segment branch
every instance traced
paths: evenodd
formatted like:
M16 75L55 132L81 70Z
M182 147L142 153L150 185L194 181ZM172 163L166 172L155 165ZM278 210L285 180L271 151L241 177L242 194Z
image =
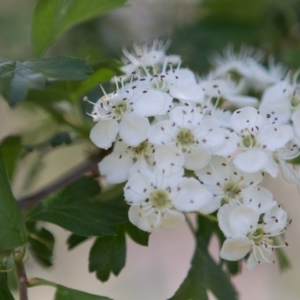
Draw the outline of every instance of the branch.
M15 253L15 262L18 276L19 284L19 299L22 300L28 300L27 283L27 278L24 265L23 262L24 251L22 251L19 249L17 249Z
M111 148L107 150L103 151L99 155L90 157L85 161L76 167L68 173L44 188L37 192L33 194L23 198L19 199L18 203L20 207L24 212L39 202L46 197L60 189L65 187L74 182L80 178L86 173L90 171L98 170L97 165L103 158L111 152Z

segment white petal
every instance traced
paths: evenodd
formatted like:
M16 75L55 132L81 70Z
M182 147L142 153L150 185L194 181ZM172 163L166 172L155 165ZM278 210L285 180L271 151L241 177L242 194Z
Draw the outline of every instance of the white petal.
M264 93L262 97L262 101L259 110L265 118L269 114L274 113L274 116L277 117L280 124L286 124L289 120L291 115L290 108L290 102L289 98L292 93L291 85L290 86L284 82L281 82L268 88Z
M287 125L276 126L270 125L266 125L268 126L264 126L257 137L261 144L265 149L266 150L270 151L274 151L282 147L293 138L293 132L291 127Z
M121 137L125 143L131 146L137 146L142 142L148 138L148 132L150 127L148 119L137 114L133 112L130 113L123 116L119 126L120 127L119 132Z
M257 172L263 169L266 164L268 159L266 154L263 151L255 150L250 149L245 152L240 153L234 158L233 162L236 167L236 168L247 173L252 173Z
M274 205L274 202L272 193L266 189L262 187L257 186L257 187L250 188L242 191L243 203L247 206L252 208L258 211L260 214L268 212Z
M260 128L265 124L265 120L264 119L258 112L255 108L251 107L244 107L246 108L239 109L234 112L231 119L231 124L234 131L238 133L247 128L250 130L257 127Z
M119 183L126 181L128 178L128 174L129 170L133 164L133 160L130 155L126 154L127 153L120 154L116 153L112 153L104 158L99 164L99 168L100 174L106 176L107 182L112 184Z
M203 149L200 147L191 147L189 151L184 154L185 156L185 161L184 165L186 169L191 170L197 170L201 169L207 165L210 161L212 156L212 154L210 151Z
M195 108L192 108L184 106L178 106L173 109L170 113L170 118L177 126L185 128L190 128L194 126L199 126L200 122L203 118L203 115L198 112Z
M230 203L222 206L219 210L217 215L218 219L218 223L220 228L224 234L226 238L231 238L233 235L229 222L230 217L234 211L238 208L238 204L236 203Z
M175 210L171 210L173 211L167 211L162 218L160 227L164 229L173 229L178 227L183 223L185 219L184 214Z
M100 120L92 129L90 133L90 138L95 145L100 148L107 149L110 147L115 140L118 132L119 131L118 122L115 120L109 119L111 120Z
M258 103L258 99L253 97L240 95L225 95L226 100L227 100L239 107L253 106L253 107L257 105Z
M166 114L168 110L172 109L172 102L173 98L169 95L165 93L159 91L151 90L147 90L147 92L142 94L137 101L133 104L133 108L136 113L142 116L149 117L149 116L162 115Z
M300 179L297 175L295 171L291 166L292 165L287 164L286 161L280 159L279 162L279 163L283 177L284 177L284 179L291 183L296 184L299 186L300 186Z
M134 173L141 172L143 170L150 170L150 167L147 162L145 158L143 157L139 157L137 161L133 164L132 165L129 170L128 177L131 177L136 174Z
M226 239L221 249L220 256L222 258L226 260L233 261L235 261L241 259L250 251L251 247L251 243L247 237L243 236L238 236L230 239Z
M128 212L128 216L131 223L138 227L140 229L144 231L151 232L152 230L152 228L148 218L143 216L139 207L137 206L131 206Z
M234 235L242 235L246 236L246 235L257 227L258 220L260 215L258 211L254 209L247 206L240 205L230 216L229 220L229 224L231 231Z
M156 123L152 126L151 127L149 131L149 141L152 143L156 145L167 145L171 143L173 143L174 137L175 139L176 132L173 126L172 125L172 121L168 120L167 120Z
M171 86L170 91L170 95L177 99L184 102L188 101L195 102L200 103L198 102L203 102L204 98L205 95L201 86L196 84L194 85L188 85L184 86L180 85L180 86L177 85Z
M211 119L204 119L201 123L201 129L199 132L199 136L198 134L199 141L204 148L209 149L216 149L223 145L225 141L225 133L224 131L215 120Z
M200 182L193 178L183 178L179 184L177 188L178 193L171 201L178 210L186 212L199 211L203 208L205 209L205 206L209 205L212 200L212 194L203 187Z
M176 84L181 85L193 85L197 83L195 75L190 69L186 68L181 68L177 70L176 69L175 76L177 76L176 83Z
M129 202L138 203L139 203L147 199L152 189L150 183L151 185L151 181L153 178L153 176L151 172L147 170L144 170L139 173L137 173L129 179L124 188L124 192L125 200Z
M265 171L273 177L277 177L278 173L278 165L274 159L273 154L272 152L265 151L264 153L266 154L268 159L266 165L265 163L264 168L263 170Z
M181 151L179 152L177 147L172 145L168 145L170 146L158 146L155 150L154 159L156 168L157 168L162 172L165 174L168 174L168 176L178 175L182 176L183 172L184 156Z

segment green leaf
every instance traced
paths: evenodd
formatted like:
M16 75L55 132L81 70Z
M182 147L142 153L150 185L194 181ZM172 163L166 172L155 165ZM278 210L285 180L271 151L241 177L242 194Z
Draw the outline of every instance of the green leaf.
M0 152L0 252L13 250L13 249L26 243L26 232L22 214L14 197L11 190L2 156Z
M68 187L52 195L37 205L28 213L27 218L28 221L46 221L62 227L80 236L109 236L115 234L110 225L122 224L128 221L127 212L128 208L115 204L97 201L94 200L100 192L99 184L92 178L85 177L68 186ZM101 195L97 197L101 199Z
M137 243L143 246L148 246L148 244L150 233L143 231L138 228L131 223L129 222L125 224L124 225L125 230L131 238L133 240Z
M21 143L21 137L19 136L9 136L2 141L0 146L0 150L3 156L4 162L7 170L8 176L11 179L13 175L19 156L21 153L23 149L23 147Z
M31 251L33 255L43 266L48 267L52 266L52 262L53 254L55 239L52 233L43 227L37 226L39 225L34 222L28 222L27 224L29 248Z
M126 259L126 243L124 231L120 227L115 229L117 235L106 237L102 237L97 239L93 245L90 251L89 258L89 272L95 272L98 279L104 282L108 280L111 272L117 276L125 265Z
M70 250L74 248L80 244L84 242L88 239L87 237L75 235L76 234L71 234L68 238L67 240L68 250Z
M8 102L10 106L14 106L25 99L28 90L31 89L43 90L47 83L56 81L67 80L84 80L88 78L87 73L93 72L92 71L91 67L86 64L86 62L77 58L64 56L60 56L56 57L51 57L28 60L23 62L5 61L0 61L0 92Z
M185 280L175 294L170 300L180 300L184 299L193 300L208 300L207 291L210 290L218 300L231 300L238 299L237 293L232 285L228 276L216 262L212 258L208 252L208 244L212 231L208 226L211 222L206 220L206 222L202 220L199 223L199 229L196 234L197 239L196 248L191 264L191 267Z
M90 1L74 0L65 1L59 0L39 0L35 8L32 26L32 43L33 51L36 56L41 56L51 44L61 36L65 32L73 26L103 14L111 10L121 6L127 1L125 0L88 0Z
M0 300L14 300L14 299L8 287L7 278L6 268L6 264L5 262L1 262L0 265Z
M72 289L59 285L57 285L57 289L55 295L54 300L112 300L111 298L100 296L95 295L80 291Z

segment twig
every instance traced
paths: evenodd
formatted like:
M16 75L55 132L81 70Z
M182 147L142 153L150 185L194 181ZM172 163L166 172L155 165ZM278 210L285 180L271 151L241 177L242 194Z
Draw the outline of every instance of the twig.
M97 169L97 165L104 157L110 153L111 149L103 151L97 156L93 156L88 159L79 165L68 173L44 188L37 192L33 194L26 197L22 198L18 201L20 208L24 211L28 210L31 207L39 202L43 199L51 194L56 191L67 186L83 176L86 173Z
M27 278L25 270L24 264L23 264L24 250L17 249L15 252L15 262L18 276L19 284L19 299L22 300L28 300L27 283Z

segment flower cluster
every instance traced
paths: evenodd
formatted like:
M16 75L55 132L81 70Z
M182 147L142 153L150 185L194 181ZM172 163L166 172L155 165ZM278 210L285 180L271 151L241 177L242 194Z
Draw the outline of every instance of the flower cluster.
M287 214L273 198L272 193L259 185L266 173L276 178L280 170L287 181L300 184L299 169L287 162L299 155L300 137L300 90L296 80L297 74L293 77L283 66L277 65L270 59L268 68L261 64L262 54L248 48L235 55L230 47L221 55L213 57L214 69L204 77L200 77L187 68L181 67L180 56L166 54L167 44L156 40L152 45L134 45L134 52L123 51L127 63L122 69L125 75L114 79L116 87L115 92L104 94L94 105L91 115L96 123L90 134L91 140L100 148L107 149L113 146L113 151L99 163L100 174L107 176L107 182L112 184L126 182L124 189L125 200L130 205L129 220L140 229L150 232L158 228L172 229L184 221L186 212L197 212L203 214L216 214L220 227L226 238L220 253L221 258L228 260L239 260L249 254L247 261L248 269L253 270L257 263L269 262L273 249L282 246L276 244L276 237L284 233L289 222Z

